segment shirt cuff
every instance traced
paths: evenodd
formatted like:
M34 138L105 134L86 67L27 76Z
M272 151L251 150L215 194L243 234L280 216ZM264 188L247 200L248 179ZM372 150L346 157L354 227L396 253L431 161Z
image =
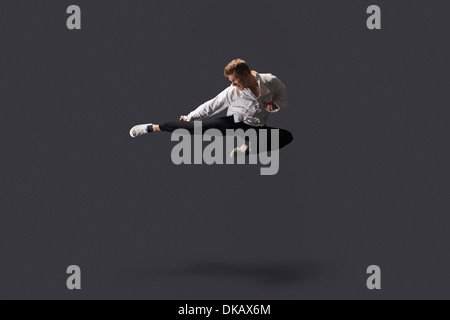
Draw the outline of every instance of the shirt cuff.
M272 111L270 111L266 109L266 111L267 111L271 113L275 113L280 111L280 108L278 104L272 101L273 103L273 104L278 108Z

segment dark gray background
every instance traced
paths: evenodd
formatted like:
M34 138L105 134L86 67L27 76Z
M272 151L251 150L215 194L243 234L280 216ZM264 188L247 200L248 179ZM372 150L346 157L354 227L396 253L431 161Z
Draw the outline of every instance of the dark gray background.
M450 5L448 1L265 1L85 1L2 1L0 13L1 194L0 239L0 299L92 299L249 299L450 298L449 169L449 103ZM176 120L230 85L222 75L223 67L237 56L246 59L254 70L276 74L288 87L289 105L283 112L270 116L269 125L290 129L296 140L282 151L279 175L267 178L259 175L259 166L175 166L169 158L173 144L168 133L131 139L127 133L134 124ZM65 269L73 263L82 267L82 292L67 291ZM366 289L366 268L374 263L382 268L382 291L373 292ZM373 3L382 7L382 31L368 31L366 8ZM66 8L73 3L82 8L82 31L68 31Z

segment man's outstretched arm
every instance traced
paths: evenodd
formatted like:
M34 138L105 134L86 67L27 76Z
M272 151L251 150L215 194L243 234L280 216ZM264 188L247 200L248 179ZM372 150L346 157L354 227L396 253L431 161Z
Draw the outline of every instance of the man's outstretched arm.
M230 105L229 92L230 88L228 88L211 100L206 102L190 113L189 115L180 117L180 120L188 121L192 121L201 120L212 116L215 114L220 112L225 109Z

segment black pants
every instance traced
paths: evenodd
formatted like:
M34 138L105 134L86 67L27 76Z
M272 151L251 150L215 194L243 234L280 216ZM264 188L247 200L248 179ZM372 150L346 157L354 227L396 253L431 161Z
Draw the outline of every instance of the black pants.
M279 147L280 149L287 145L293 141L293 137L291 133L285 129L281 129L265 126L260 127L252 126L242 122L236 123L235 124L233 116L226 116L228 117L210 118L202 121L202 134L209 129L218 129L225 137L227 128L235 130L240 129L246 131L249 129L255 129L259 143L260 134L260 130L264 129L267 130L267 150L273 150L271 146L271 129L279 129ZM186 129L190 134L194 135L194 122L184 121L173 121L160 125L159 127L161 131L172 132L178 129Z

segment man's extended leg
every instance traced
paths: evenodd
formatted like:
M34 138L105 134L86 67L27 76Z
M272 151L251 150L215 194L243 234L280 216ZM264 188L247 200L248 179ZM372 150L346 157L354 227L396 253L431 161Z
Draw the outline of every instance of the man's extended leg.
M224 134L226 133L226 129L234 129L235 125L233 116L227 116L229 117L212 118L202 121L202 134L209 129L218 129ZM159 130L167 132L173 132L178 129L186 129L190 134L194 134L194 126L195 126L194 122L182 121L171 121L173 122L168 122L164 124L159 125Z
M134 126L130 131L130 136L134 138L143 135L153 132L165 131L166 132L173 132L178 129L185 129L191 134L195 134L195 126L194 122L184 121L172 121L159 125L150 123ZM232 129L235 127L234 116L226 116L228 117L215 118L207 119L202 122L202 134L209 129L218 129L221 133L225 135L227 129Z
M264 138L263 144L267 146L266 150L272 150L271 141L271 131L278 128L266 127L268 126L260 127L253 126L243 123L244 122L234 123L234 116L226 116L228 117L214 118L205 119L202 123L202 134L209 129L218 129L225 137L227 129L242 129L245 131L252 129L256 130L257 138L258 136L258 143L260 139L260 130L267 130L267 142ZM174 121L159 125L151 124L134 126L130 132L131 137L135 137L152 132L162 131L169 132L173 132L178 129L186 129L191 134L195 134L195 126L194 122L182 121ZM291 133L284 129L279 129L279 147L280 149L287 145L293 141L293 137ZM253 148L253 152L256 152L259 146L249 146Z

